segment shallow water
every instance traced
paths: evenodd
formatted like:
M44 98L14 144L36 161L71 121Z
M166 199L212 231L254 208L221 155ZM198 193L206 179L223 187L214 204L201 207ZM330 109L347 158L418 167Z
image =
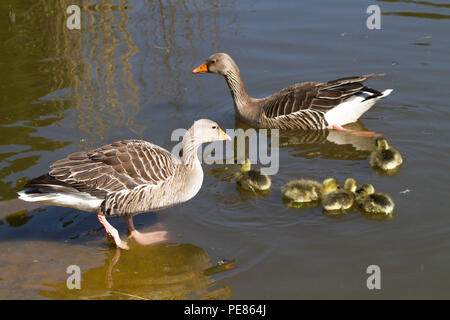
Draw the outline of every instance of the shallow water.
M448 38L450 6L443 1L251 1L121 1L109 6L106 1L83 1L81 32L65 28L65 10L71 1L11 1L16 18L8 18L8 3L0 5L0 167L0 299L201 299L397 298L450 298L450 218L448 211L449 162L448 95L450 66ZM279 173L272 177L272 193L260 197L238 190L232 179L237 165L205 165L206 174L201 192L190 202L155 214L145 213L134 218L140 231L168 229L170 242L146 248L131 242L131 251L121 253L109 246L95 215L68 208L31 206L14 199L26 181L47 171L50 164L68 154L126 138L141 138L170 149L175 143L169 138L174 129L187 127L198 118L216 119L223 129L249 127L234 117L232 101L224 80L216 75L193 75L190 71L214 52L229 52L240 67L249 95L261 98L295 82L331 79L374 72L387 72L386 76L367 82L376 89L394 88L394 92L348 127L380 132L403 154L404 164L395 176L382 176L370 169L368 159L374 140L335 132L281 132ZM350 175L360 184L369 182L391 195L397 205L391 219L379 219L355 211L338 217L325 215L320 207L307 209L289 208L284 204L279 190L289 180L302 177L320 180L333 175L342 182ZM367 7L373 3L381 6L381 30L366 29ZM67 290L67 266L79 265L82 275L81 290ZM381 270L381 290L367 290L367 266L378 265ZM110 219L124 238L127 229L122 219Z

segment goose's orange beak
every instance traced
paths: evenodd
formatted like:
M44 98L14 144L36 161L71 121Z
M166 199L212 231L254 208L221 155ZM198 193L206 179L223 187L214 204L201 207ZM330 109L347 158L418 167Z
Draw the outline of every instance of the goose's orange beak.
M204 63L202 64L193 70L192 73L206 73L208 72L208 68L206 64Z
M221 129L219 129L219 140L223 140L227 141L231 140L231 137L227 134Z

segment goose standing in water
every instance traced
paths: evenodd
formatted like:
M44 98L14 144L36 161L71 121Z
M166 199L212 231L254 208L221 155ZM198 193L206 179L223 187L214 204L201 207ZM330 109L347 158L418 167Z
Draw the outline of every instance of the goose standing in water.
M268 97L260 99L250 97L247 93L237 65L227 53L216 53L209 57L206 62L194 69L192 73L216 73L224 76L231 92L234 103L236 113L239 117L253 125L264 128L293 129L333 129L345 131L357 135L366 135L373 136L378 134L368 131L354 131L343 128L342 126L356 121L380 99L390 94L393 89L388 89L382 92L365 86L362 82L385 74L371 74L342 78L326 82L307 82L295 84Z
M185 134L182 142L183 154L181 158L175 157L168 151L154 144L140 140L123 140L89 151L76 152L52 164L49 172L27 183L24 191L19 192L19 196L22 200L59 206L70 207L85 211L96 212L98 220L104 227L108 236L113 239L118 248L128 249L127 243L120 238L117 230L107 222L106 217L123 216L132 237L139 243L146 245L166 240L166 231L140 233L134 227L132 217L137 214L149 211L158 211L187 201L194 197L200 189L203 181L203 171L197 155L197 148L204 143L231 139L214 121L203 119L195 122Z

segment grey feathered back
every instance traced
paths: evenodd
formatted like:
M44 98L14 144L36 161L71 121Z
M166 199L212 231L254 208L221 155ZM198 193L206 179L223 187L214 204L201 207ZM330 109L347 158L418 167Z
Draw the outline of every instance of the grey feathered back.
M322 129L328 126L323 114L340 104L350 97L363 90L373 93L371 98L381 96L383 93L367 87L362 83L367 80L385 74L368 74L362 76L348 77L326 82L308 82L297 84L282 90L267 98L254 102L259 104L262 110L260 121L262 125L273 128L288 129Z
M141 184L157 185L172 176L175 170L175 166L170 153L164 149L145 141L139 140L123 140L92 150L73 153L62 159L57 161L51 165L52 170L48 174L59 180L71 184L78 185L78 189L92 194L102 190L106 192L114 192L127 189L130 190Z

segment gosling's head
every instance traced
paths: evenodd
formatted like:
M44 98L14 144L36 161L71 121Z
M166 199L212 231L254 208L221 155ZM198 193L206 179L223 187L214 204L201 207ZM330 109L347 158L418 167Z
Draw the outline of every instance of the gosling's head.
M344 185L344 189L349 191L353 193L355 193L357 189L357 185L355 179L353 178L347 178Z
M339 182L334 178L328 178L323 181L323 189L325 192L325 193L334 191L338 189L339 187Z
M389 147L387 140L384 138L377 138L376 141L376 146L377 150L387 150Z
M241 169L240 167L241 172L247 172L251 170L251 162L249 158L245 158L244 162L241 166Z
M373 194L375 191L374 186L370 184L363 184L357 191L361 196L365 196Z

